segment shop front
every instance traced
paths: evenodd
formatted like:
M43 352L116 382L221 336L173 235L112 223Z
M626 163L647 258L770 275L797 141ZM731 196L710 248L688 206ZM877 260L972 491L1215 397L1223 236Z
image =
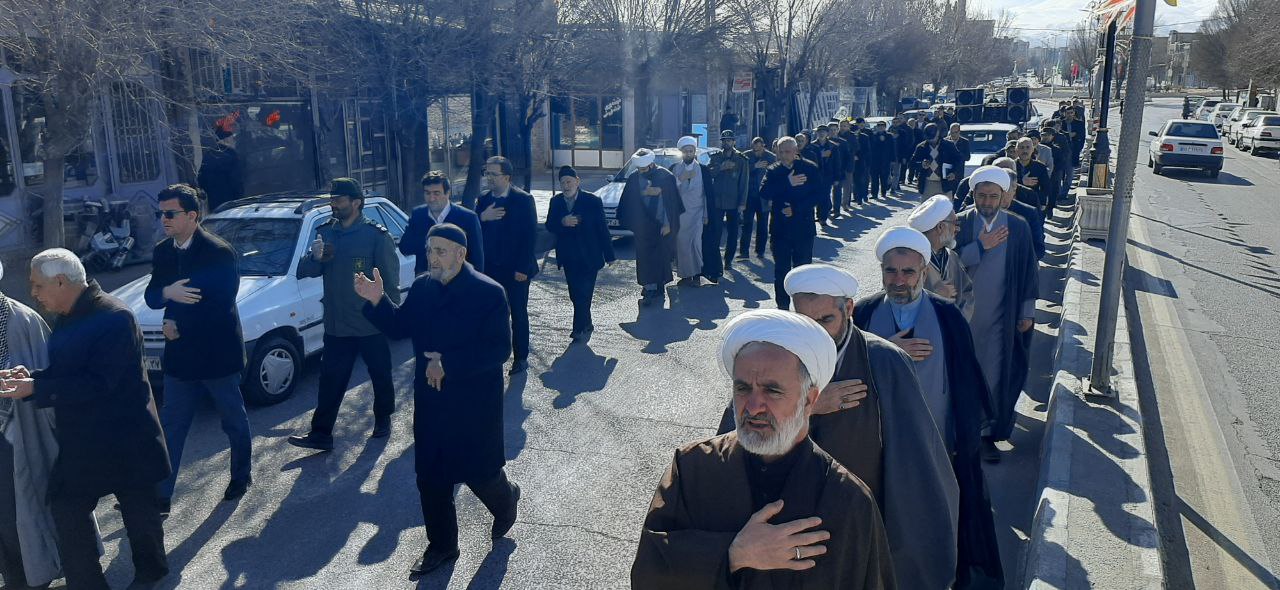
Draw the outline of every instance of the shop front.
M585 168L621 169L627 157L624 134L624 130L628 109L622 96L615 95L574 95L551 97L550 102L550 138L553 167L568 165Z

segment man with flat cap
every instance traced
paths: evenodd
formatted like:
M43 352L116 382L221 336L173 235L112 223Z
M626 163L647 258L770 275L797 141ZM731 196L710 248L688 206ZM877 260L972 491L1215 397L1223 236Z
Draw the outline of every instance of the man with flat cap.
M619 203L617 214L621 226L632 232L636 259L637 282L642 288L641 305L661 304L665 298L665 286L672 281L672 260L675 250L675 238L683 208L675 178L669 171L655 164L656 154L647 148L640 148L631 158L636 169L626 180Z
M1003 587L1003 575L989 498L982 472L980 454L982 428L989 414L987 389L976 360L968 323L955 306L924 288L931 245L930 239L910 227L893 227L876 241L875 252L881 263L883 290L857 302L854 320L858 328L891 340L908 353L930 412L942 436L958 488L958 525L955 588ZM945 196L940 196L941 207L950 208Z
M721 133L721 151L711 155L708 168L713 176L712 186L708 196L709 217L703 236L703 277L714 283L718 283L724 271L732 267L733 256L737 245L742 214L745 210L749 183L751 176L750 166L746 156L736 149L736 140L732 129ZM722 239L727 236L723 253L721 249Z
M588 341L594 329L591 313L592 300L599 270L616 259L601 199L594 194L580 189L580 181L575 169L570 166L562 166L558 175L562 191L553 196L550 202L545 227L556 238L555 245L557 262L564 272L570 300L573 306L573 321L570 335L574 342Z
M383 275L376 268L371 279L360 273L354 274L354 289L363 300L362 314L391 338L412 337L415 363L414 382L414 451L418 486L428 542L422 558L411 568L411 576L419 576L448 564L459 556L457 518L454 502L455 484L466 484L493 515L491 537L501 538L514 526L521 489L506 478L503 430L503 366L511 351L510 321L504 289L493 279L477 271L465 260L468 241L464 230L452 224L440 223L428 230L427 247L428 271L417 278L401 306L387 296Z
M703 228L710 223L709 195L713 187L713 177L710 169L697 160L697 140L689 135L678 139L677 145L682 158L672 165L671 172L675 179L683 210L679 217L679 223L676 229L676 253L678 286L700 287L703 272Z
M763 260L768 237L770 205L761 198L760 191L766 171L776 160L776 156L765 148L764 138L757 137L752 140L752 149L745 154L750 168L750 176L746 204L742 224L742 234L739 250L738 259L749 259L751 251L752 232L756 234L754 249L757 260Z
M903 588L948 589L955 575L957 504L958 491L947 452L913 371L913 363L899 348L878 336L860 331L852 321L859 283L849 272L826 264L809 264L792 269L784 283L798 313L818 322L837 346L837 362L832 383L822 390L809 421L811 440L867 485L880 508L898 584ZM735 426L732 406L722 418L720 433L732 431Z
M780 310L754 310L743 313L726 324L720 352L720 366L731 379L736 430L680 448L660 482L645 519L631 575L631 588L668 590L720 588L875 589L896 587L888 545L876 504L865 485L809 439L809 419L821 391L830 382L837 363L837 350L829 334L810 318Z
M933 196L913 209L908 218L908 225L926 236L930 242L931 252L924 273L924 288L956 305L966 319L971 316L973 303L973 284L954 249L957 219L951 199L942 194Z
M777 162L768 168L761 190L761 197L772 204L770 227L771 245L774 262L775 299L779 309L790 309L790 300L784 288L784 279L791 268L812 262L814 240L816 236L815 211L820 199L827 198L829 186L824 183L822 173L815 163L800 157L797 139L783 136L777 143Z
M1034 325L1035 303L1038 296L1037 263L1028 224L1021 218L1002 209L1001 204L1012 183L1008 170L993 166L982 166L971 175L972 192L975 206L958 214L957 251L975 285L973 314L970 321L976 353L992 399L993 423L983 445L984 460L991 462L999 461L999 451L994 443L1008 439L1012 432L1016 405L1027 377L1031 331Z

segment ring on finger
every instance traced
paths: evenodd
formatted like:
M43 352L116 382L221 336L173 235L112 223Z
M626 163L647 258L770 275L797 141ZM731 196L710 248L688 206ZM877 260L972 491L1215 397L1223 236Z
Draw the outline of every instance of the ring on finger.
M802 559L801 552L799 547L794 547L796 553L795 560L798 561Z

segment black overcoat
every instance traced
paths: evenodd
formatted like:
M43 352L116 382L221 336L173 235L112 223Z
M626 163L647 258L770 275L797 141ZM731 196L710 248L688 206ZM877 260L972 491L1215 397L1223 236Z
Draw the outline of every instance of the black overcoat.
M568 207L563 193L557 193L550 201L545 227L555 238L556 261L560 267L586 271L598 271L607 263L615 260L611 237L604 214L602 200L593 193L579 190L571 211ZM574 214L580 219L575 227L566 227L561 220L569 214Z

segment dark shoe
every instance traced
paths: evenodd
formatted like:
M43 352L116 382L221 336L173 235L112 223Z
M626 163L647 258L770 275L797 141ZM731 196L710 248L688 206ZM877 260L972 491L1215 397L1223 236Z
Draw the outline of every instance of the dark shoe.
M590 340L591 336L593 332L593 329L588 329L581 331L574 334L572 340L575 343L584 343Z
M512 483L513 490L511 507L507 514L500 518L495 517L491 531L491 538L496 540L505 536L513 526L516 521L518 509L518 503L521 493L521 489L518 484Z
M708 277L703 277L711 284L719 284L721 277L718 276L714 277L706 276Z
M732 256L725 256L723 267L726 272L733 269L733 261L734 260Z
M509 375L515 375L523 372L528 369L528 364L526 360L518 360L514 361L508 372Z
M981 452L983 462L992 464L999 463L1001 459L1001 451L995 446L994 442L990 441L984 440Z
M224 494L223 501L232 501L241 497L246 493L252 482L251 478L240 480L231 480Z
M305 436L289 436L288 443L294 446L304 448L325 451L332 451L333 447L333 440L325 440L317 438L312 433Z
M699 277L689 277L680 279L677 283L677 287L692 287L696 288L701 286L701 282Z
M429 546L421 558L413 565L410 571L410 577L419 577L436 570L456 560L460 554L457 548L447 551L442 551L432 550Z
M749 260L750 258L750 254L748 253L742 253L738 254L737 259L742 260Z
M379 439L388 437L392 429L390 417L387 418L375 419L375 425L370 435L370 438L375 439Z

